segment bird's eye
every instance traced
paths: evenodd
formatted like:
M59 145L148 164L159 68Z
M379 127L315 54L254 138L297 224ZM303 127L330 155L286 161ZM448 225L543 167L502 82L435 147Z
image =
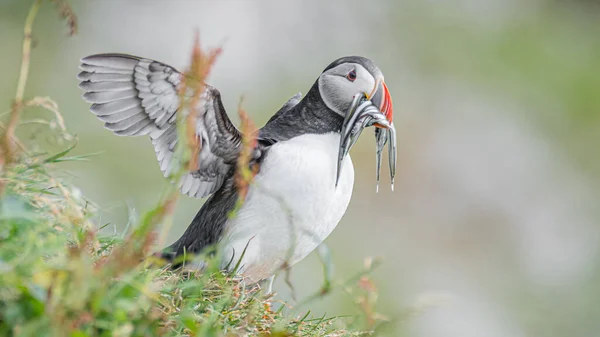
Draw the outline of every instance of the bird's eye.
M348 72L347 76L346 76L348 80L352 82L355 81L355 80L357 76L356 72L353 68L350 72Z

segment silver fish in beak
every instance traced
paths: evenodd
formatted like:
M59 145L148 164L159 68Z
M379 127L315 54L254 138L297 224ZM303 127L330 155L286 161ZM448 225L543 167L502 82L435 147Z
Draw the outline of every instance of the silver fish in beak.
M378 128L375 129L376 146L376 178L377 182L376 187L376 192L378 192L379 186L380 176L381 162L384 148L387 141L388 147L388 160L390 173L391 183L391 190L394 191L394 183L396 163L396 134L395 129L393 123L392 123L390 128L386 129Z
M372 126L376 126L375 132L376 140L376 164L377 192L378 190L381 162L383 149L387 142L388 146L389 163L392 188L393 189L396 161L396 134L392 119L392 111L391 98L385 84L382 80L378 85L375 93L369 101L364 93L355 95L354 99L347 112L344 121L341 132L340 143L337 166L336 186L337 186L341 171L343 160L348 153L350 149L356 142L365 128Z

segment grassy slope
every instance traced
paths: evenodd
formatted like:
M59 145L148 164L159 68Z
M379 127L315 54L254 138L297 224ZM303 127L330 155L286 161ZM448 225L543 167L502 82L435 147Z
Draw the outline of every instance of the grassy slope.
M279 335L284 336L359 335L347 329L347 321L336 318L310 318L308 314L299 316L273 311L272 299L263 295L256 286L246 288L238 281L218 270L216 261L212 260L206 273L190 274L151 266L151 260L141 261L151 253L156 236L155 225L172 206L171 199L167 199L145 215L135 229L126 234L104 237L98 236L98 225L93 221L98 213L92 203L81 196L77 188L64 183L54 177L60 174L59 162L84 159L79 157L68 157L69 149L55 155L40 155L20 153L12 164L3 171L4 194L0 202L0 335L41 335L100 336L106 335L147 336L193 335L198 336L230 335Z
M286 336L359 335L347 330L346 321L338 318L315 318L290 316L273 310L272 299L263 295L256 286L246 288L238 281L219 271L213 262L205 273L191 274L150 267L150 261L139 263L149 252L156 234L148 223L162 206L148 213L140 226L125 236L99 237L90 219L95 213L92 204L78 194L76 188L62 184L48 173L48 166L57 161L78 159L54 156L41 157L25 157L5 172L6 190L0 205L0 335L40 335L40 330L49 335L91 336L117 335L128 336L164 336L189 335L200 336L261 334Z

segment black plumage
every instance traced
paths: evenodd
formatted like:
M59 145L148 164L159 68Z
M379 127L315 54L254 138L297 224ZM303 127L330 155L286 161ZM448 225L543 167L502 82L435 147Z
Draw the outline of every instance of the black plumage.
M177 91L182 75L176 69L160 62L123 54L100 54L82 58L81 71L78 77L81 81L80 86L85 92L83 98L92 104L91 110L101 121L105 122L105 127L118 135L132 136L149 135L155 148L161 171L168 177L177 140L175 117L180 104ZM223 106L219 91L207 85L197 112L198 116L197 134L201 139L202 146L198 161L201 168L185 175L179 183L182 193L198 198L210 196L198 212L187 229L180 238L164 251L164 257L170 259L185 253L197 253L209 246L215 245L222 237L229 214L238 199L238 192L234 182L235 166L240 150L241 134L230 121ZM340 131L344 122L344 117L327 106L321 95L317 79L304 98L299 94L295 95L278 110L259 131L257 148L251 161L261 163L268 154L272 145L306 134L323 134ZM381 77L381 71L368 59L356 55L338 59L326 67L324 72L345 63L361 64L374 78Z

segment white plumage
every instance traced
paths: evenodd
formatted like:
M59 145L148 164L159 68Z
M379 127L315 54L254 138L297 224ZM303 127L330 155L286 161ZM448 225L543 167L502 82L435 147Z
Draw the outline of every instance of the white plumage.
M185 173L177 183L182 193L199 199L214 194L200 210L184 234L162 255L169 260L185 253L199 253L216 243L222 252L222 267L235 266L242 255L239 272L254 282L269 278L279 270L293 265L305 257L326 239L340 221L348 206L353 188L354 172L351 160L346 154L362 130L376 121L378 126L385 125L393 129L391 99L380 70L369 59L353 56L338 59L326 68L304 98L295 94L260 130L261 141L253 153L253 160L260 164L259 172L250 188L244 204L231 219L226 216L231 210L237 196L232 180L242 143L242 135L227 116L218 90L207 85L195 107L189 111L196 115L196 137L199 142L198 167ZM150 135L162 173L169 177L175 148L178 141L176 115L189 113L179 110L181 83L184 76L172 67L160 62L125 54L98 54L83 58L79 76L84 99L93 104L90 109L104 123L106 128L121 136ZM385 141L378 143L378 159ZM203 263L199 262L185 265L201 268ZM340 145L340 130L345 133ZM341 174L336 185L338 170ZM365 97L370 101L360 103Z
M241 264L240 272L254 281L268 278L283 266L291 266L305 257L327 238L339 222L346 210L351 197L354 179L354 169L349 155L345 159L339 185L335 188L336 166L340 136L339 133L308 134L277 143L271 148L248 194L246 201L235 217L227 222L223 239L220 246L224 251L223 266L232 261L231 265L235 266L244 249L248 245Z

